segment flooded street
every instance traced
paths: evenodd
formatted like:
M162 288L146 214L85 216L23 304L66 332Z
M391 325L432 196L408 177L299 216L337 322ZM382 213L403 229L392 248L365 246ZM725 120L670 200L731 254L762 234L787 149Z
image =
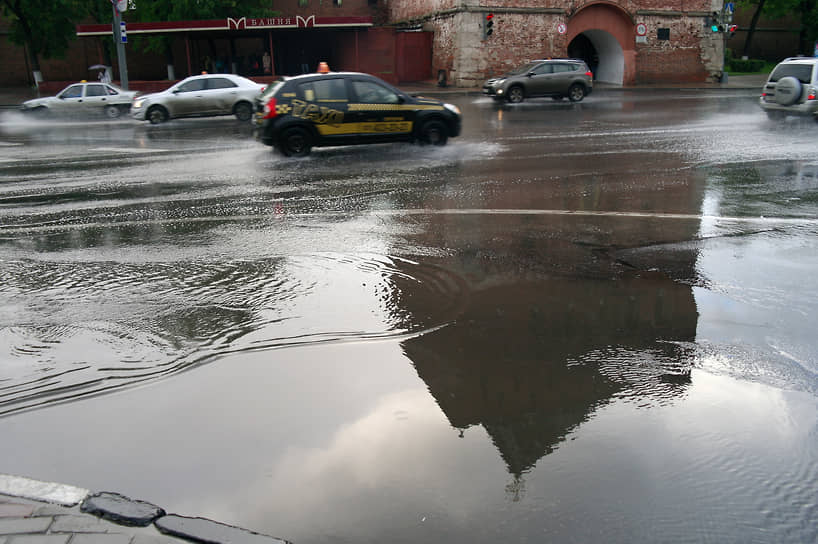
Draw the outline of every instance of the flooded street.
M818 309L818 124L803 120L769 121L747 91L606 91L577 104L540 99L503 107L476 95L447 96L464 111L464 133L441 149L402 144L316 149L307 159L286 159L253 140L250 128L230 118L176 121L154 127L130 121L81 123L26 120L9 111L0 117L0 472L110 491L159 504L178 514L206 517L303 544L347 542L813 542L818 540L818 343L814 325Z

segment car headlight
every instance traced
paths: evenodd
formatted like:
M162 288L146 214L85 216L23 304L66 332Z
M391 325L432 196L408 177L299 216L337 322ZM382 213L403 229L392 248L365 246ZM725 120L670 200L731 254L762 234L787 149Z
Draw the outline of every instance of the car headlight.
M141 108L143 104L146 101L143 99L138 99L133 102L133 107L137 108Z
M444 106L446 109L454 113L459 116L461 113L460 109L455 105L447 103L445 103Z

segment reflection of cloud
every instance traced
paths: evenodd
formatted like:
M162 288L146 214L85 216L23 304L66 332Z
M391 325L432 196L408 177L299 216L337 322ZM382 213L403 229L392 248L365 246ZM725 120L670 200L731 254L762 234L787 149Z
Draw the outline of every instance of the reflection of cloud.
M324 531L369 539L382 530L386 535L390 524L407 525L419 523L422 518L445 518L453 525L463 524L485 505L486 498L495 494L500 501L507 478L484 432L469 432L461 439L448 424L427 392L421 388L388 394L367 414L340 427L327 444L322 446L289 448L275 464L269 478L251 497L262 497L279 496L275 504L266 503L259 507L257 527L268 524L271 511L291 529L313 535ZM480 474L479 478L464 480L462 476L469 473ZM297 542L297 536L288 531L282 535ZM454 493L457 503L448 501ZM287 490L276 495L276 489Z

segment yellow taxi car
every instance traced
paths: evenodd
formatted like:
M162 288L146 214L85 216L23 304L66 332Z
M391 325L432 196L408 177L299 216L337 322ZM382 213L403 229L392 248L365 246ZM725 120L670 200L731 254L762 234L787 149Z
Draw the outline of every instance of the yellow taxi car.
M354 72L330 72L302 75L283 79L269 86L256 100L256 110L254 118L256 138L266 145L272 146L286 156L307 156L313 147L395 142L416 142L434 145L445 145L450 137L459 136L461 129L461 113L457 106L434 99L411 96L372 75Z

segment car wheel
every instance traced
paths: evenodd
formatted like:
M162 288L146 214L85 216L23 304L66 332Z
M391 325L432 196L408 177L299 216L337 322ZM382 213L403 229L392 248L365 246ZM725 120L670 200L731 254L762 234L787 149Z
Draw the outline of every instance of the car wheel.
M252 107L249 103L245 102L241 102L236 104L234 108L234 114L236 118L240 121L249 121L252 116Z
M798 101L801 95L801 83L797 78L790 76L778 79L775 88L775 99L776 103L786 106L792 105Z
M582 101L585 96L585 88L581 84L575 83L569 88L568 97L571 102L578 102Z
M512 103L519 103L523 101L524 97L524 92L521 86L514 86L509 89L507 96L507 100Z
M152 106L147 112L147 118L151 124L159 124L164 122L168 120L168 114L166 109L160 106Z
M288 156L302 157L309 155L312 145L312 139L307 130L302 127L292 127L284 131L280 139L279 149L283 155Z
M430 120L423 124L420 130L420 143L423 145L429 145L442 146L446 145L448 137L448 133L444 124L438 120Z
M107 118L111 119L115 119L119 118L122 112L118 106L113 105L109 105L104 108L104 113Z

